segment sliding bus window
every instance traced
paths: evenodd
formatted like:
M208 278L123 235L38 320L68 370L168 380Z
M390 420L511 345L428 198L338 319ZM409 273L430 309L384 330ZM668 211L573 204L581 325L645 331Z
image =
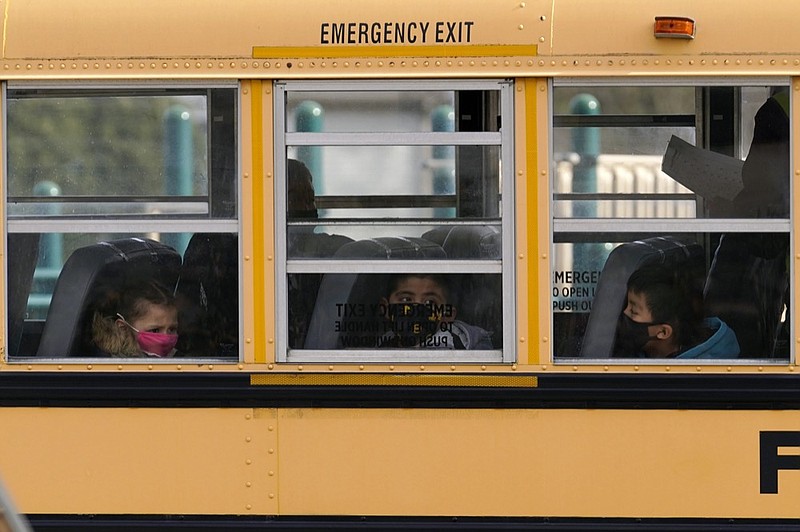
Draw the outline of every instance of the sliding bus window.
M276 196L286 203L276 211L276 222L282 241L280 266L287 283L279 283L278 306L282 314L278 357L280 361L350 361L507 362L513 360L509 339L514 327L506 283L511 283L511 224L513 205L510 156L512 123L510 82L500 81L409 81L327 84L288 82L276 85L276 131L285 133L278 137Z
M183 86L34 87L12 83L5 90L6 172L7 359L23 361L95 357L157 360L179 357L239 360L239 338L237 129L237 85L232 83L211 87Z
M789 87L780 81L718 86L666 86L655 83L649 86L555 86L553 93L553 135L554 141L552 303L555 360L602 359L762 361L788 362L790 356L789 211Z

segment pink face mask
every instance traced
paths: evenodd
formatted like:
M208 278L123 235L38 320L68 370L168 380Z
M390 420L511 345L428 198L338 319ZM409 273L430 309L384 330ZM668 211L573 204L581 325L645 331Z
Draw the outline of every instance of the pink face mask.
M178 338L178 334L169 334L150 332L137 332L137 341L141 349L148 355L159 357L165 357L169 356L176 345Z
M141 332L130 324L119 314L116 314L121 320L133 330L137 333L136 336L138 345L147 355L157 357L169 357L177 343L178 338L178 334L168 334L145 331Z

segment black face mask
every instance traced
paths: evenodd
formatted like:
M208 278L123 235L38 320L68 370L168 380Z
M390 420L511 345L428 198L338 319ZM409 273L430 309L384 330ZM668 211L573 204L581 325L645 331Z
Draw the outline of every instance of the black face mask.
M391 329L398 338L402 347L411 347L419 345L435 334L439 326L439 317L431 305L402 303L388 305L388 317L391 323Z
M657 337L649 335L648 328L659 323L651 322L640 323L633 320L623 313L620 317L617 328L617 338L614 356L625 357L636 357L644 354L643 349L646 344Z

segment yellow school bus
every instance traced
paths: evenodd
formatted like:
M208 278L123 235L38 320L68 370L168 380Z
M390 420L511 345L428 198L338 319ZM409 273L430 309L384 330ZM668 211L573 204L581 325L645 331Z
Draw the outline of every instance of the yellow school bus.
M0 472L17 507L36 530L92 527L122 529L338 528L561 529L605 528L784 529L800 526L800 403L796 323L798 164L800 42L793 37L800 6L702 0L653 1L497 0L290 2L4 0L0 68L2 112L2 360L0 364Z

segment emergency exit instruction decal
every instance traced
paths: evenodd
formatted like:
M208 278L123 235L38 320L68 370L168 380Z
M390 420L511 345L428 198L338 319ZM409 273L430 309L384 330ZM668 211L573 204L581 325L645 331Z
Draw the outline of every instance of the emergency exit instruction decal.
M320 45L335 45L339 44L358 45L369 44L373 45L384 44L425 44L434 43L471 44L474 21L457 21L413 22L325 22L320 25Z

